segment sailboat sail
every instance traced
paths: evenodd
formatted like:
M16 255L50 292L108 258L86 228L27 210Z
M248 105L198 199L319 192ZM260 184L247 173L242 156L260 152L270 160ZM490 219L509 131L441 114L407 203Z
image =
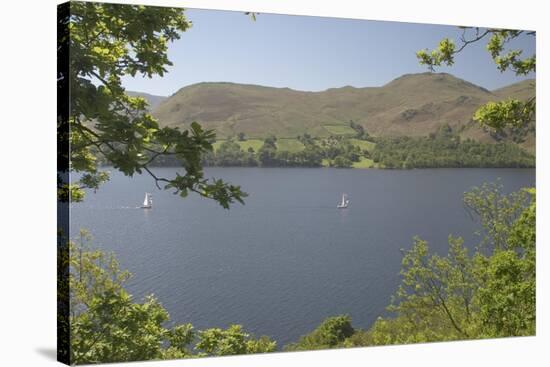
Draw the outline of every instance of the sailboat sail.
M344 194L342 194L342 200L340 204L336 206L340 209L344 208L347 208L349 203L349 199L348 201L347 196L344 192Z
M143 204L141 207L142 208L151 208L152 206L152 199L150 194L149 193L145 193L145 196Z

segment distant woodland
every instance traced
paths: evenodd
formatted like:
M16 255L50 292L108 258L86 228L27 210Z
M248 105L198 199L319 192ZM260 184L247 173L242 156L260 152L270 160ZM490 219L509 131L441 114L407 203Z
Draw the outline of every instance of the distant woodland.
M281 139L271 136L263 140L257 139L247 139L244 134L214 143L212 151L204 155L202 163L206 166L238 167L318 167L355 168L376 168L399 169L424 168L506 167L523 168L535 166L535 157L516 144L508 142L484 143L468 138L464 139L448 125L442 126L439 130L424 137L370 137L363 128L351 122L350 125L359 131L352 137L340 136L330 136L326 138L314 138L307 134L300 135L295 139ZM177 159L166 156L153 162L156 166L178 166Z

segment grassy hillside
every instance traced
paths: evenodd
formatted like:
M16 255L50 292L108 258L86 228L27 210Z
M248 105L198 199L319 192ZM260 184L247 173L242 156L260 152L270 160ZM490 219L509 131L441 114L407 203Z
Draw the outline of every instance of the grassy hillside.
M534 94L534 89L536 86L535 80L530 79L501 88L492 92L501 99L505 99L511 96L520 99L526 99L531 98Z
M161 102L168 98L168 97L163 96L159 96L141 92L130 91L126 91L126 92L129 96L136 97L141 97L143 98L148 102L150 111L151 110L153 110L160 105Z
M305 132L315 137L326 137L332 135L353 136L354 132L348 124L351 120L365 127L369 134L376 136L425 136L447 123L463 136L486 142L494 141L492 137L470 120L474 112L482 103L504 99L511 97L525 99L535 94L530 86L535 80L521 82L495 91L490 91L445 73L422 73L404 75L381 87L359 88L350 87L334 88L321 92L307 92L288 89L229 83L201 83L185 87L159 104L152 112L163 125L186 127L193 121L197 121L207 128L215 129L220 138L235 136L242 131L250 139L262 139L272 134L280 138L293 138ZM521 145L534 150L534 135Z
M360 149L369 151L369 152L373 150L376 144L370 141L361 140L357 139L350 139L350 142L354 145L359 147Z
M301 142L296 139L289 139L283 138L285 139L278 139L276 143L277 148L278 150L287 151L294 153L297 152L301 151L306 148L305 147Z
M278 150L284 151L288 151L293 153L298 152L304 149L305 147L301 142L296 139L286 138L277 139L276 145ZM243 151L247 151L251 147L256 153L262 147L263 143L263 139L249 139L242 141L235 141L240 147ZM214 148L214 151L217 151L220 145L227 140L223 139L219 139L213 144Z

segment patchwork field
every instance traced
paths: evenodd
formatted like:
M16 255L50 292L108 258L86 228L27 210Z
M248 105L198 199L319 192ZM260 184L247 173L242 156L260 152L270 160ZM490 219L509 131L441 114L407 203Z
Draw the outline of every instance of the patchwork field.
M376 144L376 143L368 141L356 139L350 139L350 141L354 146L358 146L360 149L369 151L370 152L373 150Z
M239 141L237 142L240 146L243 151L247 151L250 148L254 149L255 153L256 152L261 148L263 144L263 140L257 139L250 139L243 141Z
M277 149L281 151L298 152L305 148L303 144L299 140L295 139L287 138L278 138L276 143ZM239 145L243 151L247 151L251 147L256 152L262 147L263 143L263 139L248 139L244 141L236 141ZM213 144L214 148L214 151L217 151L222 143L227 140L218 140Z
M279 151L287 151L293 153L301 151L306 147L297 139L293 138L277 138L276 144ZM244 141L236 141L244 152L251 148L257 153L264 143L263 139L248 139ZM353 138L348 140L353 145L358 147L362 150L372 152L376 144L372 142ZM352 163L352 168L377 168L379 165L375 163L370 159L365 157L361 157L360 161ZM213 144L214 148L214 151L218 151L222 143L226 141L225 138L217 141ZM322 165L326 167L330 167L330 160L326 159L322 159ZM337 129L333 131L345 132L345 129ZM338 127L335 125L331 125L331 127Z
M296 139L287 139L279 138L276 143L277 147L278 150L283 151L288 151L293 153L298 152L304 149L305 147L301 142Z
M260 149L263 144L263 140L259 139L248 139L244 141L236 141L239 145L243 151L247 151L250 147L254 149L255 153L256 152ZM222 143L226 141L227 140L218 140L213 144L214 150L215 151L217 151Z
M378 164L373 162L371 159L363 157L361 157L359 162L353 162L352 167L355 168L364 168L362 169L369 168L377 168L378 166Z
M356 131L349 126L345 125L323 125L323 126L330 134L335 135L352 135L356 134Z

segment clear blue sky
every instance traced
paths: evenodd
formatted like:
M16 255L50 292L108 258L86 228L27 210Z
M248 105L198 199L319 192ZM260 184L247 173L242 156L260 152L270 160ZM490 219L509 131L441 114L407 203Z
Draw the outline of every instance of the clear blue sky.
M241 12L202 10L186 10L186 16L194 25L181 38L169 46L169 58L174 64L163 78L125 78L124 83L127 89L159 95L170 95L185 86L203 81L225 81L315 91L348 85L357 87L380 86L405 73L415 73L428 71L425 67L418 64L415 54L418 49L435 47L442 37L459 38L460 30L454 26L449 26L298 16L259 14L256 23ZM438 69L489 89L494 89L522 80L511 72L499 73L485 48L486 40L470 46L457 56L453 67ZM535 37L525 36L514 42L511 46L524 49L524 55L530 55L535 52Z

